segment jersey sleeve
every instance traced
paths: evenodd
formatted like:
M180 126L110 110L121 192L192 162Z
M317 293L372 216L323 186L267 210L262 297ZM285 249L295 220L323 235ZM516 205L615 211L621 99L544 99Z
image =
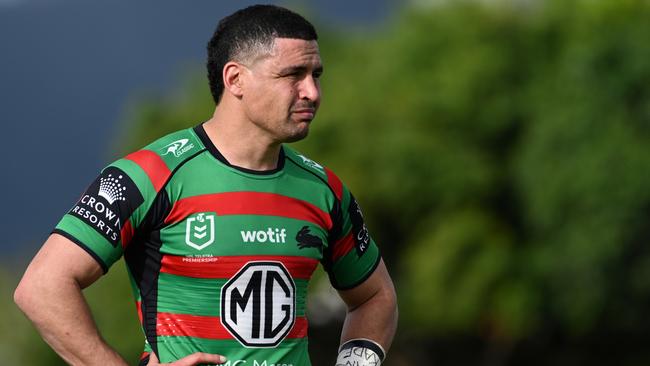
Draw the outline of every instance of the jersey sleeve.
M156 192L144 171L133 161L125 158L117 161L102 170L98 177L94 180L71 209L59 222L53 232L68 238L89 253L101 266L106 273L109 267L120 258L126 246L134 235L134 231L143 219L146 213L147 203L152 201Z
M381 257L377 246L371 237L364 220L361 208L349 190L339 182L339 187L335 190L340 199L333 215L335 219L330 237L330 242L327 249L324 253L323 264L325 269L328 273L332 286L340 290L350 289L362 283L373 273L380 261ZM330 179L339 180L329 172Z

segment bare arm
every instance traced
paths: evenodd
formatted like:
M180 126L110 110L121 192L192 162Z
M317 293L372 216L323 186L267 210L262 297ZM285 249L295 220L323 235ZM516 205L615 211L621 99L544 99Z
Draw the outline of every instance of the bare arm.
M86 252L68 239L58 234L53 234L47 240L28 267L14 294L14 301L33 323L47 343L70 365L100 365L104 366L127 365L126 361L102 339L81 290L93 283L103 274L100 265ZM191 366L201 363L222 363L226 361L225 357L212 354L196 353L169 364L159 364L155 354L151 355L149 365Z
M396 295L392 281L382 260L372 275L360 285L350 290L338 291L341 297L347 305L348 309L341 336L341 344L352 339L363 338L371 340L381 345L387 352L393 340L397 325L398 316Z
M29 265L14 294L14 300L19 307L33 323L47 343L70 365L126 365L125 361L112 349L101 338L81 290L96 281L102 274L102 268L88 253L65 237L53 233L48 239Z

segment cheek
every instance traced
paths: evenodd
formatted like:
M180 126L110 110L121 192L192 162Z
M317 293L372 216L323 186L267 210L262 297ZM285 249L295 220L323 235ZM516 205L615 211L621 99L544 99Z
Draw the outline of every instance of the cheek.
M286 119L292 104L291 100L277 92L268 90L266 92L255 95L250 95L250 98L247 104L248 114L255 120L262 121L266 124L275 124L277 121Z

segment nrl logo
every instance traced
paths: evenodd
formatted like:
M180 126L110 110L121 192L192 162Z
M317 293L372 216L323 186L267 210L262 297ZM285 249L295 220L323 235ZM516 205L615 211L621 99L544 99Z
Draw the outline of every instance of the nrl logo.
M194 144L190 142L188 146L189 139L179 139L167 145L162 148L163 153L162 154L163 156L172 153L175 157L179 157L186 152L194 148Z
M214 231L215 233L215 215L212 213L199 213L195 216L187 219L186 224L186 237L185 235L186 244L198 250L201 250L213 243L215 238Z

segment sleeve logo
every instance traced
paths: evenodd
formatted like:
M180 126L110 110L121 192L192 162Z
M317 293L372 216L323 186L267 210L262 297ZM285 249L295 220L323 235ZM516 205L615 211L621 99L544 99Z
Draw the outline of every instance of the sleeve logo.
M89 187L69 213L78 218L91 227L109 241L115 248L121 239L121 230L125 221L129 219L132 213L144 200L135 183L121 170L115 167L107 167Z
M189 140L184 138L185 139L180 139L172 142L168 144L161 149L162 156L167 155L171 153L174 157L179 157L186 152L194 148L194 143L189 143L188 145Z
M352 230L354 238L356 251L359 257L363 255L367 250L369 246L370 242L370 237L369 232L365 224L362 211L355 198L351 195L351 199L349 207L348 212L352 225Z
M303 155L298 155L302 160L304 164L317 170L321 172L322 173L324 173L324 169L323 166L312 160L308 158Z
M100 179L100 186L98 194L99 196L105 198L110 206L117 200L126 200L123 193L127 188L120 183L121 179L123 179L123 175L119 175L118 178L113 178L111 173L106 178L102 177Z

